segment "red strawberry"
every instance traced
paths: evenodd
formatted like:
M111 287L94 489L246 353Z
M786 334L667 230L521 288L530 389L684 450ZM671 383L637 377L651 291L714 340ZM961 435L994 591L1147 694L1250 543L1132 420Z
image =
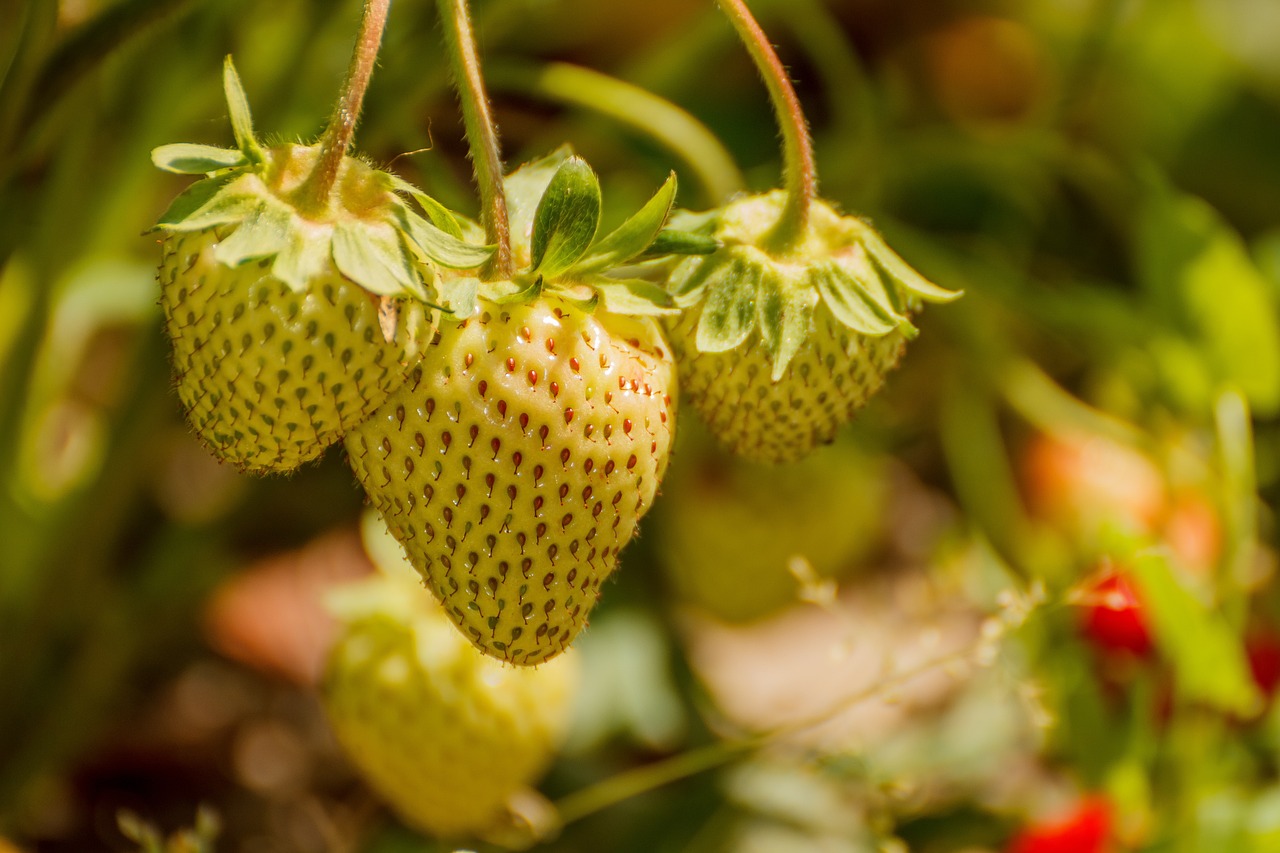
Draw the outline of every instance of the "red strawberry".
M1151 632L1134 584L1123 572L1113 572L1092 583L1083 598L1084 611L1081 622L1081 630L1090 641L1103 651L1128 653L1138 657L1149 657L1154 650Z
M1083 800L1072 813L1057 821L1035 824L1022 830L1010 843L1006 853L1104 853L1111 832L1112 818L1110 805L1102 798L1093 797Z

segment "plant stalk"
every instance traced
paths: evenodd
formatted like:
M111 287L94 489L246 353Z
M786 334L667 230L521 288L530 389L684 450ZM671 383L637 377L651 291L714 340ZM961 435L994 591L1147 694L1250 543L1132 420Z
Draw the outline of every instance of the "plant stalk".
M483 80L478 50L466 0L439 0L438 5L448 60L463 116L466 137L471 154L475 178L481 198L481 220L485 230L487 242L497 246L495 253L484 271L483 278L500 280L509 279L514 271L500 148L496 126L492 116Z
M391 0L366 0L355 47L341 94L321 142L321 149L317 165L298 191L298 198L305 209L322 214L327 211L341 165L353 138L365 95L376 61L385 26Z
M783 211L768 240L771 248L781 253L791 250L806 232L811 204L816 197L817 179L813 146L807 123L793 85L774 48L743 0L715 0L730 20L757 67L768 89L783 139L784 181L787 197Z

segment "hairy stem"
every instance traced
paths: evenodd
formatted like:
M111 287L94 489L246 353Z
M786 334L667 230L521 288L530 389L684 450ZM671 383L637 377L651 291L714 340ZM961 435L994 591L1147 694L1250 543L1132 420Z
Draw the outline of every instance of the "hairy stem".
M776 251L784 252L792 248L805 232L811 205L816 195L817 176L812 142L804 115L793 86L772 45L743 0L715 0L731 22L749 52L768 89L783 138L785 168L784 177L787 199L782 213L768 241Z
M466 0L439 0L438 5L448 60L461 108L476 181L482 202L481 219L488 242L498 247L483 274L490 279L509 279L514 271L500 149L496 126L492 117L482 77L478 51Z
M390 0L366 0L355 47L341 94L321 142L321 152L316 166L298 191L299 201L305 209L319 213L327 211L340 167L352 140L370 78L376 61L390 5Z

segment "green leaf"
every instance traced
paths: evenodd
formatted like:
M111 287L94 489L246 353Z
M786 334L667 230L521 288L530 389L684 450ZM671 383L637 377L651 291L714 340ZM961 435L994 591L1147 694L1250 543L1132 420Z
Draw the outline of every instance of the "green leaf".
M481 286L481 295L491 302L499 305L530 302L543 291L543 277L539 275L526 275L507 281L491 281L483 282Z
M679 309L675 305L673 298L665 289L651 282L639 279L612 279L600 277L591 279L590 284L599 294L603 302L605 310L616 314L658 316L679 314Z
M473 269L487 262L494 252L497 246L479 246L468 243L428 222L411 211L402 208L398 215L400 226L411 242L419 248L425 258L447 268L454 269Z
M762 264L736 255L717 265L706 277L707 297L694 339L700 352L724 352L741 345L755 326L756 314L755 304L762 272Z
M1269 417L1280 411L1280 323L1276 293L1250 257L1240 235L1225 222L1219 213L1201 200L1162 187L1146 201L1140 222L1139 237L1141 276L1154 302L1171 314L1173 322L1198 351L1216 384L1238 387L1258 414Z
M304 292L311 282L327 272L332 251L332 237L328 230L315 225L311 234L297 227L291 229L288 244L277 254L271 272L295 292Z
M371 292L383 296L397 296L409 293L425 299L424 287L409 262L408 252L395 229L367 225L359 222L340 221L335 225L332 240L332 250L334 263L342 274Z
M535 214L532 238L531 269L550 280L565 272L585 253L596 235L601 213L601 194L598 178L588 164L580 158L572 157L561 165L549 183Z
M514 253L518 256L522 254L531 254L531 246L533 225L537 209L551 180L563 163L573 155L572 147L565 145L546 157L523 165L504 179L504 186L507 203L509 224Z
M810 268L808 279L836 319L845 326L859 333L877 337L886 335L896 329L905 319L880 304L868 294L865 285L846 267L829 260L815 264ZM875 276L875 270L866 264L866 272Z
M608 270L644 253L661 231L671 209L677 189L676 175L672 172L668 179L641 209L608 235L591 246L586 256L575 264L571 272L575 275L584 275Z
M1227 712L1247 715L1256 710L1261 700L1250 674L1242 640L1220 615L1209 610L1179 582L1166 556L1159 552L1147 552L1136 556L1130 565L1144 606L1149 613L1159 647L1176 668L1175 687L1181 697L1188 701L1207 704Z
M817 302L817 294L812 287L784 287L781 277L773 270L767 268L761 276L756 305L758 326L763 344L772 364L771 378L775 383L783 377L789 364L810 334L812 311Z
M251 211L227 238L219 242L214 251L214 256L218 262L234 267L249 261L272 257L290 245L291 216L289 208L260 201L257 207Z
M722 246L721 242L712 237L691 232L667 228L660 231L643 253L646 258L664 255L703 255L712 254Z
M440 299L446 309L452 314L454 319L461 320L470 317L475 314L478 308L477 297L480 285L479 279L468 277L444 278L437 283Z
M915 296L927 302L938 303L947 303L955 300L963 295L963 291L950 291L931 283L892 250L878 233L869 226L863 226L862 243L870 257L889 279Z
M259 164L265 162L265 155L254 134L251 112L245 93L231 56L227 55L224 61L224 88L231 123L237 146L250 163Z
M151 156L153 164L164 171L180 174L205 174L244 165L248 162L243 153L237 149L228 149L212 146L182 143L159 146L153 150Z
M232 175L223 175L196 182L176 197L153 228L174 231L192 231L240 221L260 203L259 197L233 191L223 192L236 176Z
M464 237L462 229L455 215L439 202L418 187L398 176L385 172L380 172L387 182L389 189L409 195L416 201L434 226L449 235L460 240Z

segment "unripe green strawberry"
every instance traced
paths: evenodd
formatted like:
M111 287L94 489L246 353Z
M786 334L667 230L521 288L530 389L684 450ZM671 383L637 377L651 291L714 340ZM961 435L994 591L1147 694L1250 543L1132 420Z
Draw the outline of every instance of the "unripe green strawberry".
M655 286L606 278L599 271L644 251L665 220L675 189L671 181L629 223L599 242L593 242L599 214L599 186L588 166L574 157L538 188L540 202L532 232L531 270L508 282L450 282L469 297L445 295L455 314L442 324L438 340L402 389L345 440L350 463L369 496L427 584L468 639L486 653L517 664L538 664L564 651L585 625L605 581L653 500L666 466L674 428L675 368L653 314L671 310L668 297Z
M849 574L876 544L886 491L884 464L846 442L839 442L787 467L765 467L746 462L714 447L682 447L664 485L653 519L658 556L670 586L679 598L720 619L735 622L759 619L797 601L801 588L791 562L802 557L816 578L840 578Z
M535 782L551 760L567 728L578 675L577 658L570 655L535 669L510 667L479 653L464 641L438 606L417 591L398 570L344 589L332 604L345 626L331 656L322 687L324 705L338 739L368 782L410 826L440 837L480 836L503 821L507 800Z
M878 389L916 331L908 319L922 301L947 301L959 295L931 285L904 263L864 221L840 215L822 202L813 202L804 239L784 252L774 252L768 241L785 203L785 194L777 192L741 199L703 219L703 228L722 245L713 255L683 259L672 271L668 285L685 312L666 321L685 394L719 440L735 453L761 462L790 462L832 439Z
M167 334L171 337L178 395L197 434L219 457L251 472L287 472L318 456L400 387L433 335L437 312L426 304L437 266L476 266L489 254L456 238L457 223L425 197L422 202L447 231L438 230L409 209L396 192L416 192L401 181L350 156L341 159L333 189L323 204L309 203L306 189L321 158L322 146L282 145L265 150L256 142L238 79L228 60L225 79L238 150L188 145L163 146L152 155L156 164L171 172L210 175L181 194L156 227L165 234L159 278Z

